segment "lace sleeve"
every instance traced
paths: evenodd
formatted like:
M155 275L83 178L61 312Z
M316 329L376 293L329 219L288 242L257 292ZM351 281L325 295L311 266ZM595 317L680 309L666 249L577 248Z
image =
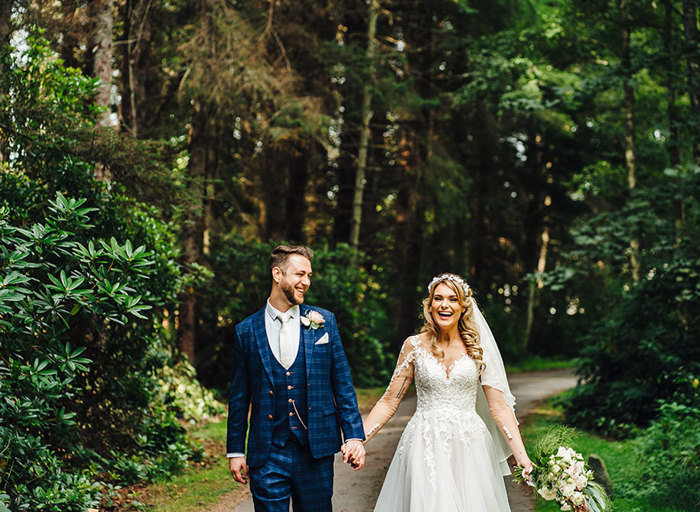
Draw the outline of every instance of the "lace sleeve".
M396 411L402 399L406 393L413 379L414 373L414 365L417 337L409 337L404 343L400 352L397 364L389 384L385 392L375 405L367 417L364 422L365 437L367 442L389 421Z

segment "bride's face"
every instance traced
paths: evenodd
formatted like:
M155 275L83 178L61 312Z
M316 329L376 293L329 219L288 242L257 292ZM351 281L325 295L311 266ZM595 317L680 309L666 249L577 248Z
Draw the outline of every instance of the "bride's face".
M449 330L456 326L464 309L460 303L457 293L444 283L441 283L436 286L430 306L430 311L433 319L440 330Z

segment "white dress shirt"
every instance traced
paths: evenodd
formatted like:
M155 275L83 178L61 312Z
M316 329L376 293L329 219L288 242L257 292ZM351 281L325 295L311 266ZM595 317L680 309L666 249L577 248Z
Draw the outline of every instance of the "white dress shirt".
M288 315L290 319L291 325L296 325L297 329L291 329L289 334L291 338L285 341L298 348L300 337L300 309L298 305L292 306L287 312L283 313L278 310L271 305L268 298L265 314L265 326L269 345L274 356L280 363L280 342L279 338L282 321L280 317Z

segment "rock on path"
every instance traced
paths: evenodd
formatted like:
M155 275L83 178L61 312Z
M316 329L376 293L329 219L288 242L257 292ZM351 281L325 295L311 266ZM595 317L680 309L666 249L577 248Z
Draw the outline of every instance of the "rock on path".
M336 455L333 504L335 512L367 512L372 510L397 445L406 424L415 410L416 398L414 394L405 397L395 415L367 447L367 464L364 469L356 472L343 463L340 454ZM574 386L577 382L570 370L550 370L550 371L516 374L509 376L512 393L516 396L518 417L522 421L544 399ZM526 487L515 484L510 476L505 478L512 512L532 512L533 508L531 492ZM244 495L239 492L230 493L214 508L207 512L254 512L252 497L246 488Z

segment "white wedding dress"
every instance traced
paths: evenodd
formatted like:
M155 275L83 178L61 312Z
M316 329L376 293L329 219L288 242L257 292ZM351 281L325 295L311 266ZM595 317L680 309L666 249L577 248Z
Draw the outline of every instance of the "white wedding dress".
M490 417L482 419L485 400L481 387L489 377L488 368L492 373L502 367L501 355L485 349L483 358L487 369L479 378L476 362L465 355L447 368L434 357L428 344L414 336L405 340L391 384L370 417L375 422L368 436L385 424L395 411L407 385L414 379L417 392L417 409L403 432L374 510L379 512L510 512L503 476L510 472L505 461L506 453L501 442L493 437L499 435L494 423L488 425ZM499 384L511 407L515 404L506 382L505 389ZM481 392L481 397L481 417L477 411L477 398Z

